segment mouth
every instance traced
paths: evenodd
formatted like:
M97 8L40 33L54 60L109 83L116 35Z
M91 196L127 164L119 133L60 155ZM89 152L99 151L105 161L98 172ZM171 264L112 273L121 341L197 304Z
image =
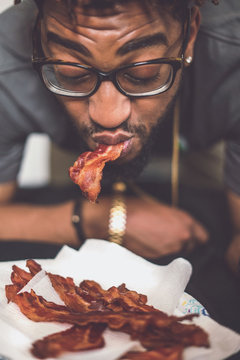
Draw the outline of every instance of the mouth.
M107 131L102 131L104 132L93 134L92 138L97 144L112 145L116 145L120 143L124 143L123 149L120 158L124 157L130 152L131 148L132 140L134 136L133 134L123 131L118 131L114 133Z
M116 144L130 140L134 135L131 133L124 131L118 131L114 132L106 131L102 131L104 132L100 132L93 135L92 138L96 143L108 145L116 145Z

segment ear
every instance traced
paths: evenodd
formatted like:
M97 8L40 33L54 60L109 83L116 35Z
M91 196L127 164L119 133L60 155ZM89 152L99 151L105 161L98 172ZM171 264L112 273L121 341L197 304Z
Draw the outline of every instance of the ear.
M187 66L192 62L194 51L194 47L197 36L199 29L201 21L201 15L199 7L196 6L191 9L190 29L189 30L189 38L187 46L185 52L185 65Z

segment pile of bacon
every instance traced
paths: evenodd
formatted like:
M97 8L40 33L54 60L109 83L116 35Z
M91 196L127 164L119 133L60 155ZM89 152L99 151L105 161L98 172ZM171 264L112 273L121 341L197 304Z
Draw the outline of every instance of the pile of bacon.
M73 324L69 329L48 336L33 343L31 351L34 356L40 359L51 357L57 357L67 351L78 351L95 349L104 347L103 332L107 327L114 331L119 331L129 334L131 339L139 341L146 351L140 352L130 352L124 355L124 359L149 360L181 360L184 348L190 346L209 346L208 335L200 328L192 323L188 324L181 323L185 320L191 320L195 315L187 315L182 317L170 316L148 305L146 296L127 289L124 284L117 287L113 286L107 290L102 289L100 285L94 281L84 280L79 286L75 285L72 278L47 273L53 287L65 304L65 306L46 301L43 297L38 295L32 290L28 292L19 292L28 282L35 275L41 270L41 266L33 260L28 260L26 264L30 272L28 272L14 265L11 277L12 285L6 285L5 291L7 299L17 304L23 314L33 321L40 322L56 322Z
M96 202L98 196L101 190L101 183L103 169L106 163L106 162L113 161L120 157L125 143L120 143L115 145L108 145L100 144L95 151L91 152L85 152L78 157L73 166L69 168L69 175L72 181L78 185L88 200L92 202Z

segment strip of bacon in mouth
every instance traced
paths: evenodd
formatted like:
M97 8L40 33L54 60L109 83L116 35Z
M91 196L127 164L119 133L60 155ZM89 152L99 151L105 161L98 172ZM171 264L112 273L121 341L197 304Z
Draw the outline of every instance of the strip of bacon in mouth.
M115 145L111 145L99 144L95 151L91 152L85 152L78 157L73 166L69 167L69 175L72 181L78 185L88 200L92 202L96 202L98 196L101 190L101 183L103 169L107 161L113 161L120 157L124 146L124 142Z

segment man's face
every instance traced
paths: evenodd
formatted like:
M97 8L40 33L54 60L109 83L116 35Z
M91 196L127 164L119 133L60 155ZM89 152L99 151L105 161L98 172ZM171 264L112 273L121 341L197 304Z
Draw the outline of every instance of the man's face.
M42 44L45 55L58 59L75 62L93 67L106 72L131 63L165 57L179 57L182 43L182 25L168 13L164 12L160 13L150 6L143 8L136 0L125 4L118 4L114 8L102 10L85 9L78 5L74 8L75 16L71 18L64 4L55 0L47 0L44 6L44 15L41 27ZM130 98L120 93L111 81L104 81L96 93L90 97L81 99L61 96L58 97L77 126L80 135L89 149L94 150L99 143L114 144L125 140L125 149L121 156L120 163L125 163L136 158L146 144L152 131L164 116L176 93L180 83L181 69L177 74L174 84L168 91L156 96L137 98Z

